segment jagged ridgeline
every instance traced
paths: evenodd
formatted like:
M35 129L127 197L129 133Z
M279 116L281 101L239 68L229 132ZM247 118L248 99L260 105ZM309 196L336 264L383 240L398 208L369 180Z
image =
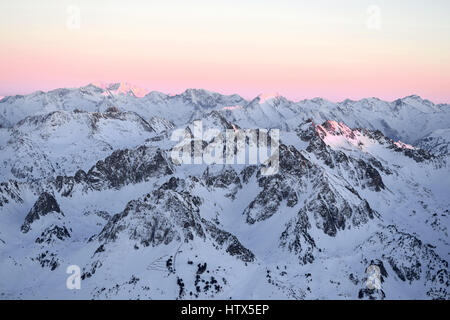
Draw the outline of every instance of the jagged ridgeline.
M413 95L389 103L375 98L334 103L319 98L294 102L279 96L259 96L249 101L237 95L223 95L203 90L190 89L176 96L157 92L141 93L120 84L99 87L94 85L2 98L0 107L0 299L22 298L167 299L449 299L448 237L450 199L448 195L450 184L449 153L450 105L436 104ZM254 129L258 132L279 130L277 171L267 176L265 163L187 164L173 161L172 152L179 142L172 134L179 129L191 132L195 121L200 121L204 130L214 129L220 132ZM71 291L66 285L68 266L80 267L81 289ZM197 137L200 141L187 140L186 145L209 151L214 139L210 137ZM244 148L257 142L248 137L243 140Z

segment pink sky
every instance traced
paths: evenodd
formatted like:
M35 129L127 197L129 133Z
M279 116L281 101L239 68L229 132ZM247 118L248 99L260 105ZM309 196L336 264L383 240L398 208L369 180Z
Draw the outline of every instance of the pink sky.
M299 8L291 3L277 6L276 2L266 1L256 9L253 2L242 2L239 13L226 2L202 2L196 7L166 7L162 2L149 8L147 2L113 2L106 8L97 1L79 1L80 17L80 28L71 29L67 27L70 12L65 2L46 2L33 8L30 1L20 0L0 5L0 95L25 94L37 90L82 86L92 82L129 82L142 87L167 93L179 93L188 88L202 88L223 93L236 93L250 99L263 92L277 92L290 99L297 100L319 96L334 101L340 101L346 98L356 99L375 96L389 101L415 93L436 102L450 102L450 29L446 18L449 6L437 1L442 6L440 14L436 5L427 11L426 2L413 1L409 13L382 1L380 6L382 21L381 28L375 30L367 27L367 6L354 1L347 1L349 6L326 11L311 6Z

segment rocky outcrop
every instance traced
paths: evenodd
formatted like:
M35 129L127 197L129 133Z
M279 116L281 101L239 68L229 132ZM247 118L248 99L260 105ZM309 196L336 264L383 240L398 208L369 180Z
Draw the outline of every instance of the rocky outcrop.
M12 202L17 203L23 203L23 199L21 197L21 192L20 187L17 181L11 180L7 182L1 182L0 185L0 208Z
M344 137L357 146L361 145L357 138L356 133L360 133L360 131L351 129L341 123L337 123L333 121L328 121L319 127L310 122L299 126L296 131L300 139L308 143L307 152L314 154L317 158L322 160L326 166L337 171L339 174L344 175L350 178L353 184L362 188L368 188L377 192L386 189L383 180L378 170L387 175L393 174L390 169L383 166L379 160L369 155L364 155L364 158L356 158L338 149L335 150L326 144L327 135L334 137Z
M374 213L367 201L363 199L353 187L347 183L331 177L321 168L313 164L292 146L288 148L284 145L280 145L280 170L279 174L266 177L260 175L258 179L259 186L262 190L244 211L248 223L252 224L269 218L279 210L283 202L289 207L295 207L298 202L298 195L308 192L307 199L302 205L301 213L309 213L313 215L316 226L330 236L335 236L338 230L342 230L363 224L374 218ZM366 167L365 176L369 175L372 179L374 187L380 188L384 186L375 172L369 169L373 167ZM305 189L306 185L312 185L312 188Z
M116 241L120 236L124 236L131 240L134 240L145 247L152 246L167 245L173 241L180 242L189 242L197 238L203 241L209 238L217 249L223 249L229 254L245 262L252 262L255 258L254 254L242 245L234 235L221 229L208 220L201 218L199 206L202 202L200 198L189 193L189 182L173 177L159 188L140 199L130 201L124 211L112 217L97 237L99 241L103 243L102 248L108 243ZM199 183L198 179L193 183Z
M359 194L350 185L338 185L336 181L331 181L327 175L323 174L320 178L316 180L314 187L314 192L309 198L305 206L305 211L313 214L316 226L330 236L335 236L339 230L349 229L353 227L357 227L365 223L374 218L376 214L367 201L361 198ZM338 192L337 185L340 189Z
M58 240L63 241L71 237L69 231L65 226L51 225L51 226L45 229L41 234L35 241L36 243L41 244L50 244L54 242L58 239Z
M276 213L280 208L284 200L287 207L294 207L297 203L297 196L295 191L288 182L284 181L280 175L275 175L273 176L260 178L259 185L262 189L255 199L251 201L243 213L246 217L247 223L252 224L258 221L266 220Z
M311 227L308 216L305 210L301 209L298 214L298 216L290 221L286 224L286 228L283 232L280 237L280 247L288 250L298 256L300 264L305 264L314 262L314 250L316 249L316 245L314 240L308 231L312 228Z
M218 172L210 172L209 166L204 172L202 177L208 187L213 188L227 189L229 191L225 196L229 197L233 199L238 191L242 188L241 180L238 174L235 170L230 167L226 167Z
M219 248L225 248L226 252L230 254L231 256L235 256L239 259L245 262L254 262L255 258L254 254L248 249L243 246L236 237L230 233L220 229L213 224L213 223L203 219L202 220L205 226L205 230Z
M140 245L149 246L157 246L161 244L168 244L173 241L187 242L197 236L201 238L206 237L204 232L199 214L198 200L188 194L182 194L172 190L166 190L159 188L141 199L129 201L124 211L113 216L106 225L98 236L99 241L109 242L117 240L119 236L123 234L131 240L136 240Z
M119 189L125 185L139 183L154 177L159 177L173 174L172 166L165 154L161 149L157 149L145 146L142 146L131 150L127 149L114 151L110 156L103 160L98 161L87 173L82 170L77 171L74 177L60 176L57 177L55 183L56 190L64 196L70 195L75 186L80 186L83 191L93 190L114 189Z
M38 220L44 216L51 214L62 216L65 216L61 211L59 206L53 195L46 192L43 192L35 203L32 208L27 215L21 229L22 233L27 233L31 228L32 223L37 220Z
M278 211L283 203L288 207L293 207L297 204L298 200L297 192L301 189L303 182L308 179L309 174L319 170L297 150L293 146L288 147L282 143L279 148L279 173L274 175L266 176L261 175L260 169L256 170L247 168L242 171L243 179L248 180L256 171L256 177L261 191L254 200L251 201L243 213L246 217L246 222L252 224L259 221L268 219ZM297 190L293 187L297 185L299 189Z

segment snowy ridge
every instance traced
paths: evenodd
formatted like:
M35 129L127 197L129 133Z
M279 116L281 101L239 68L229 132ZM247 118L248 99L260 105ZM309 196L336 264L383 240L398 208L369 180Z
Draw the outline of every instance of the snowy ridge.
M5 97L0 103L0 127L11 127L25 117L60 110L72 111L77 109L92 112L103 112L112 106L121 111L133 111L148 119L152 117L162 117L179 126L196 118L201 118L203 114L215 110L224 113L228 119L242 127L260 127L279 128L289 131L295 129L299 123L311 118L317 123L332 120L343 122L349 126L383 131L390 138L412 144L434 130L447 128L450 121L450 106L446 104L435 104L418 96L410 96L390 102L383 101L376 98L363 99L358 101L346 100L336 103L319 98L292 102L277 94L262 94L249 102L237 95L225 95L200 89L188 89L179 95L168 95L158 92L149 92L126 83L90 85L84 87L69 89L58 89L47 92L39 91L29 95Z

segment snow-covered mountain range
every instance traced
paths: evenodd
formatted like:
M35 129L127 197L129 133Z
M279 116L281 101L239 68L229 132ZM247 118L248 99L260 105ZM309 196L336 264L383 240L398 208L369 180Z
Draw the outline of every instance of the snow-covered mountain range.
M261 95L250 101L238 96L193 89L174 95L146 91L127 84L91 84L84 87L5 97L0 100L0 299L26 298L101 299L119 298L148 299L449 299L450 157L450 104L433 104L415 95L389 102L374 98L334 103L319 98L294 102L277 95ZM193 120L202 120L203 127L223 130L241 128L280 129L279 172L269 176L262 174L262 165L187 165L174 163L169 155L177 142L170 139L176 128L191 128ZM67 269L71 264L81 267L81 290L70 290L66 287ZM369 266L378 267L381 286L374 288L367 285ZM212 141L206 139L201 145L206 149Z

